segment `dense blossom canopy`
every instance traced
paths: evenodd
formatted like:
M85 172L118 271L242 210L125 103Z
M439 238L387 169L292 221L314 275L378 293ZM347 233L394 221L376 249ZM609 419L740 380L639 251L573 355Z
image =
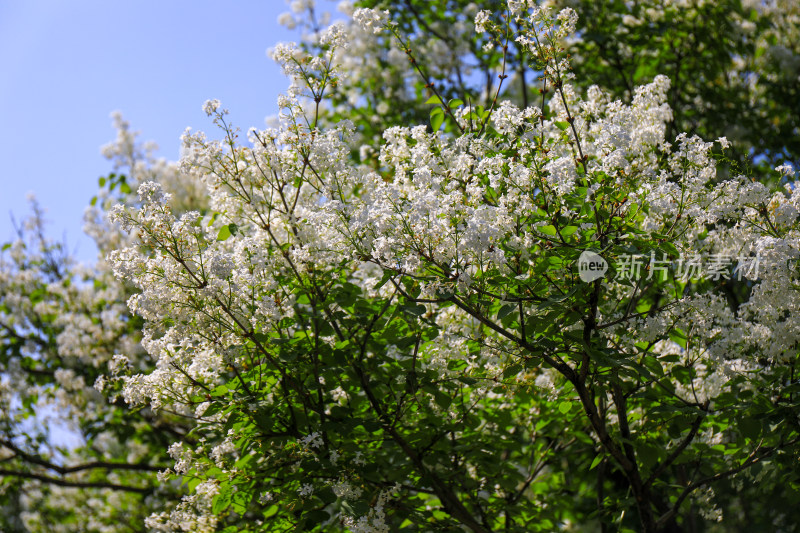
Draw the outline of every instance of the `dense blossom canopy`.
M0 260L0 326L4 334L0 386L1 502L15 514L1 523L9 531L277 531L709 531L753 527L792 532L797 518L800 403L796 370L800 332L800 197L791 163L794 140L753 145L746 121L726 136L700 137L719 128L703 114L716 105L701 79L684 92L680 81L654 70L669 53L654 51L647 70L626 78L625 60L616 65L626 87L613 84L612 66L588 63L596 45L630 60L638 29L702 14L704 2L633 8L622 4L585 23L580 14L596 8L517 0L466 4L450 1L439 14L410 2L400 11L341 3L348 20L321 24L310 0L297 1L281 23L308 29L304 42L271 49L291 82L272 127L239 132L217 99L201 106L221 132L220 140L186 130L180 163L156 161L117 115L118 139L103 150L116 166L87 211L87 228L103 256L93 268L76 265L44 237L38 210ZM752 47L797 33L798 13L787 5L736 6L734 22ZM741 57L726 45L713 52L742 65L724 74L751 97L768 99L777 82L763 56ZM46 431L34 431L45 406L71 419L86 445L50 454ZM591 32L608 20L622 21L616 40ZM776 97L773 126L784 132L790 122ZM769 117L767 105L752 110Z

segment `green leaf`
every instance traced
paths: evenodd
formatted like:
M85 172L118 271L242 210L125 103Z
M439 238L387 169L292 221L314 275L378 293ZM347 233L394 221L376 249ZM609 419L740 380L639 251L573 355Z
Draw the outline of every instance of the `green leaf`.
M231 231L227 225L222 227L218 233L217 237L217 241L224 241L228 239L231 235Z
M570 411L572 406L572 402L566 400L559 403L558 408L559 412L563 415L565 415Z
M589 471L590 469L590 471L597 467L603 459L603 454L598 454L594 459L591 464Z
M555 236L557 233L556 228L552 225L545 225L547 226L543 226L539 227L539 231L545 234L546 235Z
M503 375L504 379L508 379L517 376L522 370L522 364L513 364L503 370Z
M238 225L232 223L222 227L219 232L217 237L217 241L223 241L227 240L231 236L237 234L239 229Z
M451 99L448 105L450 109L455 109L459 107L464 105L464 102L460 99Z
M438 131L444 121L444 113L441 107L437 107L431 111L430 116L431 125L434 132Z
M637 450L637 455L639 458L641 463L647 468L651 468L657 464L661 455L659 448L651 445L641 445Z
M442 105L443 103L439 96L435 95L433 95L424 103L427 104L433 104Z
M231 486L224 482L220 487L219 493L214 497L212 505L212 512L215 514L219 514L230 506L232 493Z
M507 304L502 306L499 310L497 314L497 319L501 319L513 312L518 308L515 304Z
M562 228L561 232L560 232L562 236L567 237L575 233L579 228L576 226L567 226L563 228Z
M323 523L328 521L330 519L330 515L327 511L320 509L316 509L308 512L303 515L305 518L305 530L309 531L313 530L317 526Z
M739 424L740 433L746 438L754 440L760 436L762 428L761 422L757 419L752 417L746 417L742 418Z
M247 510L248 505L252 499L252 495L248 491L244 491L240 490L240 491L233 494L231 500L231 506L234 512L243 515Z
M563 131L567 129L569 127L569 123L565 121L557 121L553 123L557 126L557 127Z
M229 390L227 386L223 384L218 386L213 390L211 391L210 396L215 397L217 397L225 395L229 392Z
M448 395L438 389L436 389L434 393L434 400L438 406L444 409L448 409L452 402L452 398Z
M384 286L391 278L391 277L396 274L392 271L390 270L385 270L381 279L373 288L373 290L377 290Z
M426 311L425 305L418 304L416 305L406 305L402 307L404 311L413 315L419 316L423 315Z

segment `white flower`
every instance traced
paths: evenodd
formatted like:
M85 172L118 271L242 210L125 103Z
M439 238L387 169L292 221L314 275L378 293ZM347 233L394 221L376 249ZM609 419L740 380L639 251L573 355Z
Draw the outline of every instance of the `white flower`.
M115 375L119 373L130 365L130 362L127 356L120 354L115 354L109 362L108 367L110 372Z
M793 177L795 173L791 165L787 163L784 164L776 167L775 168L774 170L788 177Z
M209 116L213 115L219 108L221 104L218 99L212 99L204 101L206 102L203 105L203 111Z
M290 5L293 12L298 14L303 12L314 7L314 0L293 0Z
M355 500L359 498L363 491L361 488L354 486L347 481L339 481L331 486L332 490L337 497L347 500Z
M527 0L507 0L508 9L512 14L516 16L520 15L523 9L527 9Z
M101 375L95 380L94 387L97 391L102 393L106 385L107 380L106 376L102 375Z
M640 25L642 22L638 19L637 18L632 16L632 15L627 14L623 16L622 21L623 25L631 27Z
M561 10L557 15L557 19L561 27L560 32L561 35L565 35L572 34L575 30L578 19L578 15L574 9L568 7Z
M366 31L370 31L375 34L381 33L382 29L387 23L389 16L389 11L380 11L375 9L359 8L353 13L353 20Z
M323 445L323 441L319 432L314 432L304 437L300 441L306 448L311 447L315 448L319 448Z
M475 18L475 31L480 34L485 33L487 24L490 20L490 12L485 10L480 10L477 14Z
M169 198L168 194L163 192L161 184L154 181L148 181L143 183L139 186L137 191L140 201L147 203L151 203L162 204L167 202Z
M341 0L337 6L337 10L345 15L349 16L353 16L353 2L350 0Z
M297 22L291 13L285 12L279 15L277 20L278 24L287 28L287 29L292 30L297 26Z

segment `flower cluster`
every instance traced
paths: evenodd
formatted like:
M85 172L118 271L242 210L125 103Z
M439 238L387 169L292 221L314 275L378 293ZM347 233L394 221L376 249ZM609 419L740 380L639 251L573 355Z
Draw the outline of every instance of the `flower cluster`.
M53 261L54 247L32 260L18 241L0 267L3 319L19 330L14 361L0 377L1 409L45 398L92 430L97 418L146 420L165 431L134 434L129 467L155 470L169 493L144 523L152 532L291 529L375 532L430 528L473 531L555 529L589 519L650 532L672 524L686 499L708 520L725 520L711 486L719 480L775 479L775 465L793 464L797 451L795 366L800 335L800 195L792 165L779 165L763 183L720 165L712 142L673 130L672 81L658 74L619 99L597 85L581 90L563 46L576 37L577 11L524 0L507 0L505 17L470 6L453 17L453 36L477 30L475 57L499 68L498 82L489 81L483 106L471 97L445 99L442 79L466 74L455 69L466 48L415 47L388 12L342 5L353 19L314 30L306 45L280 44L271 51L292 82L272 127L240 133L218 100L207 100L202 109L222 131L221 141L187 130L179 164L153 160L118 116L118 141L104 151L118 165L86 218L106 258L92 288L74 281L80 269ZM669 267L699 257L758 258L757 272L715 277L658 275ZM503 91L510 48L540 72L537 101ZM397 108L429 91L430 124L413 124ZM581 277L581 257L604 258L617 266L616 276ZM53 355L41 360L35 351L50 342L35 333L54 315ZM314 2L297 0L281 23L298 26ZM90 443L119 454L124 429ZM114 486L149 496L138 480L113 474ZM358 92L359 76L383 79L381 94ZM583 509L571 495L598 491L599 508ZM1 459L22 457L13 441L0 442ZM627 29L645 24L641 9L620 19ZM163 456L146 455L137 441L155 442ZM364 105L375 107L368 118L344 112ZM35 376L52 373L53 387L38 385ZM716 145L727 151L734 146L721 136ZM75 473L55 464L52 472Z

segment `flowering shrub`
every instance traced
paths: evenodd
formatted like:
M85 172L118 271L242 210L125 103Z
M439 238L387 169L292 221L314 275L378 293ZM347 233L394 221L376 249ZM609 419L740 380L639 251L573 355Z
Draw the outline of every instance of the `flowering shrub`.
M150 531L540 531L598 527L603 530L673 531L729 519L791 530L794 510L771 510L767 497L795 503L798 486L797 310L799 196L791 166L781 166L761 181L716 169L731 146L724 136L711 143L685 132L672 136L671 80L662 74L633 89L628 102L595 85L581 91L563 43L575 37L578 13L511 0L500 10L472 10L483 53L500 58L497 83L485 105L450 95L431 73L447 66L426 63L388 11L355 9L351 23L333 23L304 47L280 45L273 52L292 81L275 128L249 130L244 141L216 99L202 106L222 132L222 141L187 131L180 166L146 160L120 121L120 140L108 150L129 172L113 178L88 218L108 261L93 274L109 292L103 302L126 300L131 315L112 307L83 339L97 310L66 316L77 296L63 297L19 316L54 316L20 328L58 327L58 354L96 367L94 387L117 403L91 408L105 416L140 417L151 425L134 435L151 437L145 461L102 465L106 469L155 469L173 492L145 488L143 478L108 479L105 485L70 478L71 486L145 493L152 512L142 522ZM384 108L388 118L371 123L343 119L350 75L358 72L359 46L403 61L428 92L426 122L394 122L374 140L375 127L403 112ZM536 104L502 98L510 46L541 75ZM765 516L741 516L724 496L738 491L759 496ZM84 376L61 366L53 370L61 395L91 387ZM2 269L7 286L26 277L25 254L11 249L17 264ZM1 443L11 458L47 467L10 440ZM92 291L62 275L47 293ZM8 403L32 394L8 380L1 396ZM38 371L37 347L24 345L24 364ZM80 355L99 335L110 335L86 362ZM45 256L38 263L46 275L59 263ZM30 515L26 528L45 527Z

